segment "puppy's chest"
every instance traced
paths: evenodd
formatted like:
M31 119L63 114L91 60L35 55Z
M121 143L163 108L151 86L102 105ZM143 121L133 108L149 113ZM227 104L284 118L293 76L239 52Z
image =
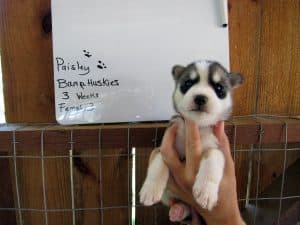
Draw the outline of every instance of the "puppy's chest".
M201 144L203 152L204 151L206 151L210 149L217 149L218 147L218 143L217 139L213 133L212 129L209 127L207 128L199 128L200 134ZM185 158L185 131L183 126L179 126L176 137L176 149L179 154L180 158L183 159Z

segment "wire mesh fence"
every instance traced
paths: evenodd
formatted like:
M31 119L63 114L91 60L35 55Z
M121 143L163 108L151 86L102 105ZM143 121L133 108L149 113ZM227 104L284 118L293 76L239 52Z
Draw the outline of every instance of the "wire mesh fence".
M124 224L150 225L173 224L168 219L168 209L160 204L150 207L141 206L138 201L138 194L146 173L149 155L153 148L159 145L163 135L166 124L144 124L138 125L128 124L119 126L79 126L63 127L55 125L23 126L3 125L0 129L0 160L2 183L0 190L0 224L16 224L21 225L34 224L70 224L74 225L89 224L115 225ZM239 203L243 216L248 224L286 224L282 220L287 217L291 218L293 210L300 200L300 134L300 122L297 118L256 116L255 117L239 118L227 122L226 131L230 140L236 169ZM295 215L295 221L300 219Z

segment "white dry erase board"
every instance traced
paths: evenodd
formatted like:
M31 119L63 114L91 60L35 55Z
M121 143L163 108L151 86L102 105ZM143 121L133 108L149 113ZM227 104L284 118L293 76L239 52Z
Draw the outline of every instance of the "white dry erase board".
M58 122L62 124L74 124L143 121L167 120L174 114L171 98L174 84L171 73L171 69L174 64L187 64L198 59L212 59L217 60L228 67L229 63L228 29L221 26L219 1L214 0L58 0L52 0L53 48L56 116Z

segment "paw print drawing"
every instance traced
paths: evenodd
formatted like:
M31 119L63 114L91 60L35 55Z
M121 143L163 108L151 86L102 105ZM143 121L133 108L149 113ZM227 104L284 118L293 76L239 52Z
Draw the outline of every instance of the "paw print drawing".
M84 55L89 58L92 56L89 51L85 50L83 50Z
M105 64L101 61L99 59L97 66L99 69L106 69L107 68Z

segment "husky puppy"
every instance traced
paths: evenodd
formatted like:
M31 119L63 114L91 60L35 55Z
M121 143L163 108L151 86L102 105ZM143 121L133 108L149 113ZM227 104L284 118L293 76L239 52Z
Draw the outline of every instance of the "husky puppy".
M185 66L175 65L172 70L173 77L175 81L175 88L173 94L174 109L178 112L179 116L175 119L178 124L175 147L178 152L181 159L185 159L184 138L184 117L193 120L199 127L203 151L206 155L201 161L197 175L193 187L193 195L196 201L205 209L210 210L217 204L219 187L222 178L225 163L223 154L219 149L218 141L213 132L212 128L218 121L227 119L232 111L232 90L240 85L243 81L243 77L237 73L230 73L218 62L206 60L200 60ZM145 205L152 205L161 200L168 206L171 198L176 198L169 191L165 190L169 176L169 169L165 164L160 153L157 153L151 158L145 181L140 192L140 202ZM181 203L174 208L171 204L170 219L173 221L180 221L189 215L189 207Z

